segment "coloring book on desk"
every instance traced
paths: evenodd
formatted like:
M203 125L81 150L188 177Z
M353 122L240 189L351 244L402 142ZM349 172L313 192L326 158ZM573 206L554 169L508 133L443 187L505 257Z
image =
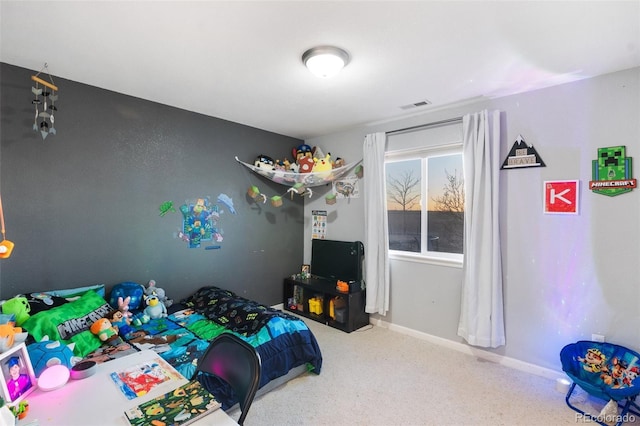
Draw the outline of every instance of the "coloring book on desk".
M151 400L125 411L125 415L131 426L137 426L161 424L169 426L185 426L203 417L220 408L221 404L197 380L193 380L162 396Z
M111 378L121 391L129 400L146 394L155 387L160 384L170 380L180 379L183 377L170 367L168 363L159 357L152 360L134 365L122 370L111 373Z

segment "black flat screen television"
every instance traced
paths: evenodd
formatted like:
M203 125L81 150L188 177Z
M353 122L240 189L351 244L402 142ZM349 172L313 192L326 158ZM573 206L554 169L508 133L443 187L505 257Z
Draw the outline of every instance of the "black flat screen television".
M355 281L362 281L363 278L362 273L364 253L364 247L361 241L352 242L331 240L315 239L312 242L311 267L311 275L328 280Z

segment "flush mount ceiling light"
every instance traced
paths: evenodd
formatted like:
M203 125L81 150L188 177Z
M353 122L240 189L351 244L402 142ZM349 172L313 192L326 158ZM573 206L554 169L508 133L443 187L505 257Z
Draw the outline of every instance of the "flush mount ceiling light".
M348 53L344 50L340 48L332 46L318 46L307 50L302 56L302 61L312 73L321 78L328 78L337 74L342 68L348 64L350 58Z

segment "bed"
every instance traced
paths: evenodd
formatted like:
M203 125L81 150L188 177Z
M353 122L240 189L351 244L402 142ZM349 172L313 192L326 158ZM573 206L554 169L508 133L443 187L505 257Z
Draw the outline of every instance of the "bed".
M103 344L88 329L93 318L104 315L112 308L100 292L88 291L72 301L62 302L55 296L51 296L56 303L49 309L37 312L24 322L23 326L37 342L45 335L53 339L75 344L74 353L80 358L104 362L144 349L153 349L186 378L190 378L195 370L198 358L207 348L211 340L222 333L233 333L252 345L260 355L262 362L259 396L305 372L320 373L322 365L322 354L314 335L300 318L239 296L230 291L212 285L201 288L190 296L171 306L167 316L150 320L146 323L133 327L124 340L116 344ZM203 384L221 401L224 410L232 409L238 403L230 387L223 382L209 376Z

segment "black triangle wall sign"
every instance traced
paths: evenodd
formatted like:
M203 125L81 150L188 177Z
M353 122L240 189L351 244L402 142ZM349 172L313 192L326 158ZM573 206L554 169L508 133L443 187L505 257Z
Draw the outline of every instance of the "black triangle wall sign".
M534 167L546 167L546 165L533 146L527 144L520 134L518 135L507 157L503 163L501 169L527 168Z

